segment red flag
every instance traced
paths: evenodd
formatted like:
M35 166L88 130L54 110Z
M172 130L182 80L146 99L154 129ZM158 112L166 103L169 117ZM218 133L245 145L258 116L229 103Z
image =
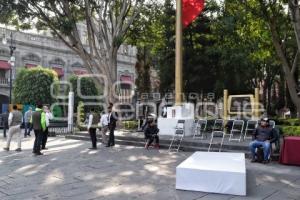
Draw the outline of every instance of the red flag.
M202 11L204 7L204 0L182 0L182 18L183 26L186 27L196 19L197 17Z

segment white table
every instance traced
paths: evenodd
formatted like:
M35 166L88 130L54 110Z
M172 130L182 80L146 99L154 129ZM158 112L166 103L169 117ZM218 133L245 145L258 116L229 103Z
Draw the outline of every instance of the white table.
M176 169L176 189L185 190L198 191L212 193L230 194L235 195L239 195L246 196L246 178L245 155L242 153L234 153L212 152L196 152L187 159L180 164Z
M180 119L176 118L158 118L158 121L159 135L168 135L173 136L175 132L175 128L178 120ZM193 134L193 127L194 119L190 119L182 118L181 119L185 120L185 136L192 136Z

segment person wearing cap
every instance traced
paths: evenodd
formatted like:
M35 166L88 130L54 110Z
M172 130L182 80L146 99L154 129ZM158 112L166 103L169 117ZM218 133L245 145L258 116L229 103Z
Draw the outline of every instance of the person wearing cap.
M261 121L260 126L256 128L253 134L253 140L250 144L249 146L251 151L252 157L251 163L252 162L256 162L256 149L262 147L263 147L264 157L263 163L266 164L269 160L270 153L271 147L271 143L275 141L276 139L276 135L275 130L271 127L269 125L269 119L267 118L262 118Z
M145 137L146 141L145 148L148 149L150 145L151 145L154 140L155 140L155 148L159 148L159 135L158 137L159 130L156 125L154 119L149 119L147 123L148 123L148 125L146 129L145 130Z

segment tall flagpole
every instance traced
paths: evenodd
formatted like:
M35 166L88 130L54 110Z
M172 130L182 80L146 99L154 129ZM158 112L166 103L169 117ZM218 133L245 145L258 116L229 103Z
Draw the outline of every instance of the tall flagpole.
M175 78L175 97L176 105L180 105L182 102L182 68L183 64L182 47L182 4L182 0L175 0L177 1L176 6L176 55Z

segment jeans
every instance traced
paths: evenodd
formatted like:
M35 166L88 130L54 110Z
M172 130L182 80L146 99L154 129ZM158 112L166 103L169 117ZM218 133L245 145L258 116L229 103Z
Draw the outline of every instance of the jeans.
M32 126L30 122L25 122L25 131L24 136L30 135L31 129L32 131Z
M255 158L256 153L256 149L260 147L263 147L264 156L264 160L267 161L269 159L270 153L271 145L269 141L259 141L255 140L251 142L249 146L252 154L252 157Z

